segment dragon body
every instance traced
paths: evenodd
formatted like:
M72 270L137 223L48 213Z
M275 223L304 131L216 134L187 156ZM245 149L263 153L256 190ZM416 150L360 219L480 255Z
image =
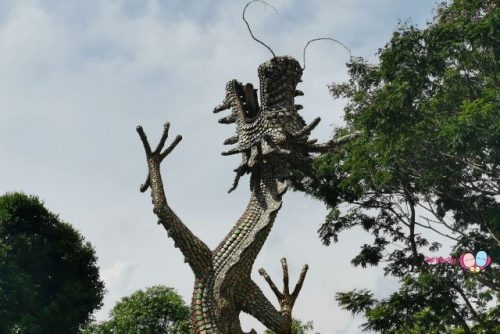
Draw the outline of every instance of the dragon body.
M226 94L222 103L213 110L217 113L229 109L230 114L218 121L224 124L236 124L236 134L224 143L235 146L222 155L239 154L242 158L241 164L235 169L236 175L231 191L235 189L241 176L250 174L251 196L245 211L221 243L212 251L185 226L168 205L160 172L160 164L182 138L178 136L170 146L162 152L168 134L169 124L165 125L164 133L156 150L152 151L142 128L137 127L146 151L149 173L145 184L140 188L143 192L150 186L155 214L182 253L196 276L191 308L191 331L196 334L242 334L239 317L242 311L253 316L275 333L290 334L292 317L291 312L307 271L307 265L303 268L294 291L289 291L286 259L282 259L284 282L283 292L278 290L265 270L259 270L279 300L280 310L275 308L251 278L252 267L273 225L276 216L282 204L282 196L291 186L300 189L311 174L312 153L323 151L335 145L334 141L324 144L315 144L315 140L309 140L310 131L319 123L319 118L307 125L297 111L303 108L295 104L294 97L304 94L296 89L302 75L302 69L295 58L284 56L273 58L259 66L258 72L260 83L260 105L257 90L250 84L244 85L236 80L229 81L226 87Z

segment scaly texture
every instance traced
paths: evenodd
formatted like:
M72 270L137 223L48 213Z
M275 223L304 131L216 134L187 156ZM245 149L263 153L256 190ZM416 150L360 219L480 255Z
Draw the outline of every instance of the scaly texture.
M243 334L238 316L242 311L250 314L276 333L290 334L293 306L303 283L307 270L306 265L293 292L289 294L287 262L282 258L284 289L281 293L264 270L260 271L278 299L280 311L274 307L251 278L252 267L273 225L276 215L282 204L282 196L291 185L299 190L311 175L312 153L326 151L342 141L315 144L316 140L309 140L309 134L319 122L319 118L307 125L298 113L302 106L294 104L294 97L304 94L295 88L301 80L302 70L299 64L293 57L275 57L259 66L258 72L260 83L260 106L256 91L251 84L244 85L236 80L229 81L226 87L226 95L222 103L213 110L217 113L227 109L232 111L218 122L225 124L236 123L236 135L226 140L225 144L236 145L222 155L241 154L243 162L235 169L236 175L230 191L235 189L241 176L250 173L250 200L243 214L223 241L212 251L183 224L168 205L160 172L160 163L181 140L180 136L162 153L168 134L169 125L165 124L165 130L157 148L152 152L143 129L137 127L145 149L148 163L149 175L141 191L151 187L154 211L159 220L182 253L195 274L195 283L191 308L191 318L192 334Z

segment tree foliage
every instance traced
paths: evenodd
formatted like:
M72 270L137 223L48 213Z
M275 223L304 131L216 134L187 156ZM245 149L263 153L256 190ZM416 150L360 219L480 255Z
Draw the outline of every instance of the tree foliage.
M111 318L108 320L98 324L94 323L90 324L83 332L83 334L109 334L113 333L128 334L189 334L189 308L178 294L171 288L163 286L154 286L143 291L141 290L134 292L131 296L125 297L115 305L110 314Z
M0 333L77 333L80 325L87 321L95 309L100 307L104 292L104 286L99 276L95 253L91 245L70 225L61 221L57 215L49 212L38 198L20 193L14 193L0 196Z
M292 328L291 333L294 334L302 334L313 333L310 331L314 330L313 322L311 321L306 322L308 323L301 323L303 322L297 319L293 319L292 324ZM276 333L270 330L267 330L263 333L266 334L274 334Z
M354 313L361 313L368 319L363 328L389 333L487 332L499 324L500 308L494 304L499 301L500 281L498 261L500 254L500 121L498 29L500 18L497 2L492 0L456 0L438 6L433 20L424 30L407 23L400 26L387 44L378 51L379 64L370 64L360 58L353 58L348 65L350 78L347 82L331 85L332 96L347 98L349 102L345 109L346 126L337 130L338 137L353 132L361 133L355 140L317 159L315 165L318 178L311 185L309 192L326 203L332 209L318 232L325 245L337 240L342 231L358 226L373 235L373 243L362 245L360 253L352 260L352 265L365 267L385 263L385 273L400 278L402 288L387 299L377 301L368 290L339 293L336 298L344 308ZM463 253L484 250L494 259L491 268L479 274L464 272L459 266L427 264L424 260L426 255L439 250L444 238L453 243L452 255L456 258Z

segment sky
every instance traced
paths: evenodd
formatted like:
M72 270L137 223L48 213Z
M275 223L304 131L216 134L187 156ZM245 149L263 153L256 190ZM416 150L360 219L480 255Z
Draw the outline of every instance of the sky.
M257 84L257 66L271 57L269 51L251 39L240 15L247 1L72 0L0 0L0 194L17 191L39 196L50 210L75 227L95 248L101 273L107 289L103 307L95 313L96 320L104 320L117 300L137 290L159 284L174 287L188 304L192 295L193 275L164 229L156 224L149 195L138 192L147 172L143 149L134 127L142 124L152 143L157 143L165 121L171 122L171 136L182 134L183 140L163 164L162 170L169 204L186 225L212 248L220 242L241 214L249 197L248 176L242 179L237 190L228 194L239 160L238 156L222 157L223 141L234 133L234 125L220 125L211 110L223 100L226 82L232 79ZM280 257L287 257L293 285L303 264L309 264L309 272L294 309L294 316L305 321L313 320L316 331L325 334L358 334L362 319L340 309L334 298L336 292L362 288L372 289L378 298L386 297L398 287L397 280L384 276L381 268L354 268L349 261L370 238L364 231L354 229L341 235L338 243L328 247L321 244L317 232L328 211L323 204L300 193L289 192L268 239L255 264L252 276L275 306L275 297L256 270L263 266L277 282L281 277ZM271 46L277 55L289 55L301 60L303 46L312 38L333 37L348 45L354 55L375 63L377 50L385 45L400 21L410 21L422 27L432 18L435 0L371 0L301 1L269 0L279 14L257 3L248 8L247 16L255 35ZM306 94L297 101L305 107L301 112L307 123L319 116L323 120L312 134L321 141L329 140L336 126L341 126L345 101L332 99L326 86L347 79L346 63L350 57L344 48L324 40L311 45L307 55L307 68L299 88ZM264 327L248 315L242 315L243 330L263 332Z

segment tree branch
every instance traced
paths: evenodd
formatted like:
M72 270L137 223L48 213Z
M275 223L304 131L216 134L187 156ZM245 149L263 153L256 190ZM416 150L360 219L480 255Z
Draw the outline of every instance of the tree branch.
M479 316L473 307L465 294L465 292L458 286L452 282L450 282L450 284L454 290L456 290L460 295L466 304L471 313L474 317L476 321L481 322Z
M458 242L460 240L447 234L443 233L436 229L432 227L431 228L430 222L431 221L429 218L419 215L419 217L427 221L427 226L424 225L417 222L416 221L416 225L420 226L424 228L429 229L442 236L446 237L450 239Z

